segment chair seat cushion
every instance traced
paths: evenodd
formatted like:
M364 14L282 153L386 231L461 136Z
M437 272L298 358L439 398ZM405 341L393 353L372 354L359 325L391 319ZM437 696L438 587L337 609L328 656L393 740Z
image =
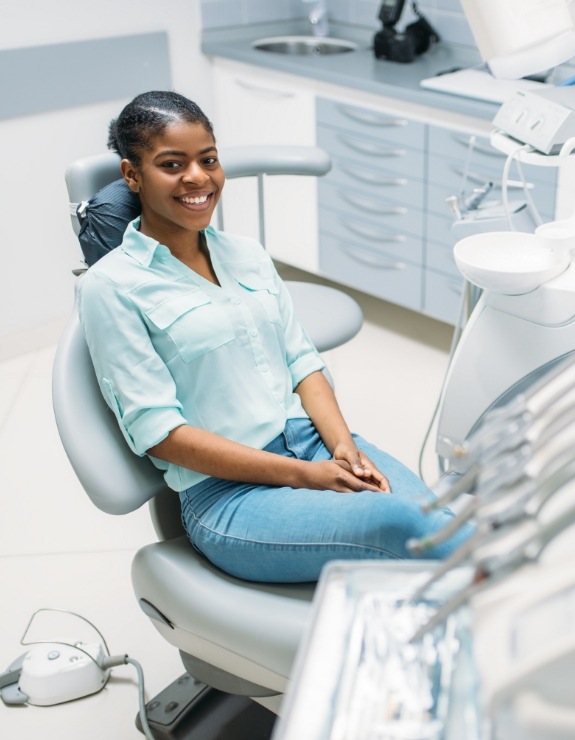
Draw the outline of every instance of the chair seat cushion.
M328 351L345 343L353 338L359 331L363 324L363 313L358 303L346 293L338 289L317 283L288 280L286 284L292 299L296 316L305 328L311 340L320 352Z
M263 584L247 582L227 575L212 565L192 547L185 536L175 539L147 545L136 554L132 567L132 581L137 598L146 600L164 615L177 632L198 638L202 644L209 643L234 656L239 656L285 679L289 676L299 643L311 614L311 603L316 584ZM163 635L186 653L189 648L170 638L170 627L156 623ZM196 655L200 659L217 664L217 656ZM223 661L218 667L230 671L230 665Z

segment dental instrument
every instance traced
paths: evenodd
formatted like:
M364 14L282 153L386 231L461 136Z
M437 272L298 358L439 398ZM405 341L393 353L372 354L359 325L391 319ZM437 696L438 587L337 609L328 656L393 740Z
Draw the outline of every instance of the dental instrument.
M544 504L536 514L501 530L493 530L483 537L485 541L476 546L470 557L474 565L474 575L470 582L441 605L425 624L418 628L411 637L410 642L415 643L422 639L425 634L443 622L463 605L469 603L473 596L494 583L508 577L527 564L537 562L547 547L561 534L575 523L575 503L565 509L554 513L544 523L539 519L545 508ZM421 598L428 588L422 588L413 594ZM573 473L573 468L568 472Z

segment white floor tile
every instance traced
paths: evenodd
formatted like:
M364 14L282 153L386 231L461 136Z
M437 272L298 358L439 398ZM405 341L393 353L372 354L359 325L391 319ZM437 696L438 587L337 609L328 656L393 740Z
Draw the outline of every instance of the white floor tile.
M10 413L24 384L34 360L34 355L23 355L0 363L0 431L5 424L7 417Z
M50 377L48 373L38 371L47 354L42 352L35 369L28 373L24 389L20 390L0 432L0 466L3 515L0 519L0 555L109 550L133 548L155 539L150 519L146 508L124 517L112 517L97 510L81 488L65 455L59 439L52 411Z

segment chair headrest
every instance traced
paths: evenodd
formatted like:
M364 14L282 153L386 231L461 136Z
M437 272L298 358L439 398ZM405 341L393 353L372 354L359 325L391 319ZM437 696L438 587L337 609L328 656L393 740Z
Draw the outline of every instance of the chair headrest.
M98 191L89 201L80 203L77 210L77 215L81 225L78 237L86 263L90 266L121 243L128 223L141 214L140 202L137 195L131 191L123 179L118 179Z

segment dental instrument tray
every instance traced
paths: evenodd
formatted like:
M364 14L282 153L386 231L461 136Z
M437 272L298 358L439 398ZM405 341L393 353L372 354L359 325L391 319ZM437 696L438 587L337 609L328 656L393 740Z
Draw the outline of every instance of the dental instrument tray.
M305 737L309 740L454 740L479 738L478 695L469 624L470 614L462 607L417 640L410 640L447 599L467 585L471 577L470 568L456 568L428 589L425 598L412 601L410 597L421 583L427 581L438 565L435 561L336 561L324 567L314 602L313 619L299 651L283 714L273 736L274 740L293 740Z

